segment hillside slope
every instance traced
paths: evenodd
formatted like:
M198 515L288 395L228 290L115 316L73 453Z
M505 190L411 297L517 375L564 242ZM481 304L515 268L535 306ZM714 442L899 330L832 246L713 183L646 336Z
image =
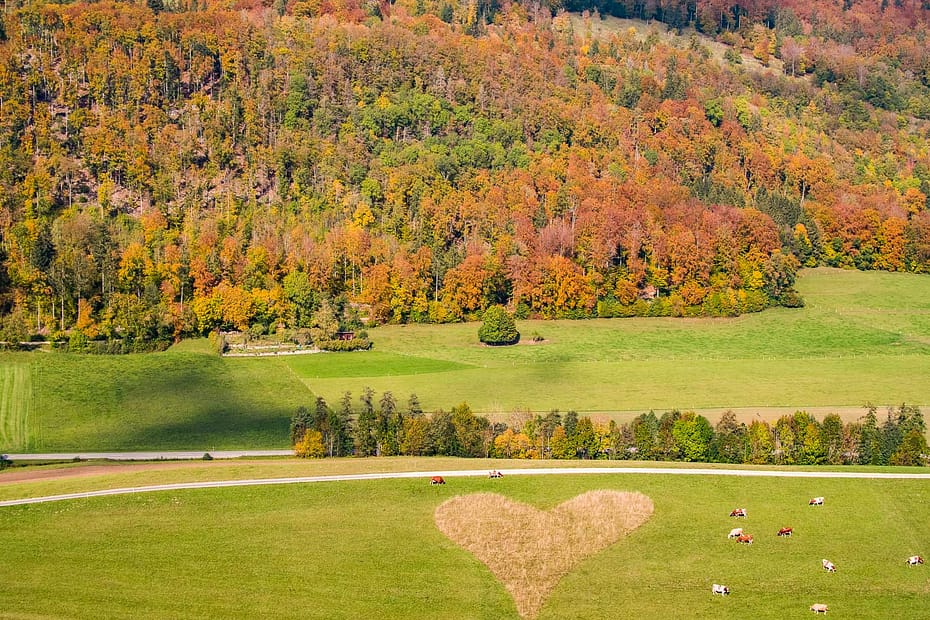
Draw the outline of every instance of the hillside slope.
M490 4L310 2L288 4L162 3L14 5L3 17L0 48L3 121L0 125L0 294L5 341L18 341L37 331L51 336L77 332L76 349L89 337L143 342L223 328L312 328L324 301L332 301L348 324L354 307L373 322L446 322L474 318L491 304L505 304L523 317L732 315L799 301L791 289L798 264L923 272L930 268L930 147L930 88L926 47L914 42L927 30L927 8L818 3L820 10L755 1L723 10L714 2L699 2L689 14L683 3L616 3L602 9L620 15L664 20L676 30L554 11L554 7ZM866 20L872 6L897 32Z

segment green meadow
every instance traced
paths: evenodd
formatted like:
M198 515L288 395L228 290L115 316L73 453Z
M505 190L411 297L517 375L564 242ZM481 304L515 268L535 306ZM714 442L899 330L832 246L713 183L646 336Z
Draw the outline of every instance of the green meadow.
M517 347L489 348L477 342L478 324L385 326L370 330L375 351L288 358L287 363L312 391L335 404L346 390L357 396L367 386L379 393L389 390L402 402L414 392L426 409L447 408L466 400L477 413L505 415L516 409L539 411L575 409L580 412L636 412L674 408L708 410L731 408L840 408L861 414L864 404L930 403L930 314L930 276L820 269L805 271L797 284L807 303L804 309L779 308L731 319L679 319L671 318L517 322L523 339Z
M493 491L545 510L592 488L638 491L651 497L656 507L651 520L626 538L581 562L560 582L541 611L540 618L807 618L811 603L828 603L831 614L846 618L926 618L929 612L927 566L908 568L904 561L910 554L927 554L930 525L924 514L930 491L926 481L762 478L625 474L606 475L508 476L502 479L450 478L445 486L429 486L425 478L177 491L0 508L0 541L5 555L0 567L0 616L15 618L186 617L367 618L518 618L509 595L482 563L444 537L434 526L433 513L443 501L458 494ZM738 523L756 538L753 546L740 546L725 536L735 522L726 515L736 506L746 507L750 516ZM727 584L733 593L727 598L711 595L711 583ZM809 508L806 501L815 494L827 497L824 507ZM787 540L774 535L781 526L793 526L795 535ZM821 558L828 558L839 567L834 575L822 570Z
M9 353L0 355L0 452L18 451L263 448L286 447L289 419L298 405L311 405L318 394L335 407L347 390L356 400L367 386L379 394L389 390L402 405L415 393L427 412L467 402L476 412L507 420L514 410L544 412L554 409L609 415L624 421L646 410L695 409L714 417L726 408L736 409L743 421L806 408L821 417L832 410L851 420L861 416L865 405L930 404L930 276L818 269L805 271L797 283L808 304L802 309L779 308L731 319L630 319L518 322L524 340L516 347L483 347L477 340L478 324L384 326L368 330L375 344L373 351L256 358L219 358L201 341L185 341L163 353L112 357L47 353Z
M0 386L3 390L0 419L3 452L76 450L213 449L279 446L287 444L288 423L294 409L312 398L305 385L294 377L287 365L271 358L223 359L209 353L203 343L194 342L164 353L120 356L96 356L53 353L25 353L0 355Z

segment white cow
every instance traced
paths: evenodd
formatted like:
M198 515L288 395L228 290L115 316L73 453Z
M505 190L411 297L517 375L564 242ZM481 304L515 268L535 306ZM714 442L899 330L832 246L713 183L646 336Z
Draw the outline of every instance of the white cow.
M810 500L809 503L810 506L822 506L824 503L824 497L815 497Z
M906 562L908 566L913 566L920 565L924 563L924 559L919 555L915 555L908 558Z
M828 560L827 559L823 559L822 561L822 565L825 570L829 572L834 573L836 572L836 568L834 564Z
M815 604L810 606L810 610L816 613L821 613L826 614L828 610L828 606L825 604Z
M728 540L729 539L735 538L743 534L743 528L734 528L729 532L728 536Z
M723 596L729 595L730 592L728 587L724 585L714 584L712 586L712 595L719 594Z

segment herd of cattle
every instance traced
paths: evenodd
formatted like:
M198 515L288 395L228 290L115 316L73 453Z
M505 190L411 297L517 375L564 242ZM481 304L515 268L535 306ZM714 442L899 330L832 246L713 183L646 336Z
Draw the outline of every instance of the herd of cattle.
M751 545L753 541L753 536L745 533L743 527L737 527L730 530L728 539L736 538L737 543ZM730 594L729 586L713 583L712 588L712 595L726 596ZM920 554L908 557L905 564L910 567L924 564L924 560ZM735 508L728 514L731 518L747 518L749 512L744 508ZM828 610L828 605L820 603L815 603L808 608L813 612L826 614ZM836 573L836 567L834 563L826 559L822 559L822 568L830 573ZM777 537L792 537L793 527L781 527L777 533ZM809 506L824 506L824 497L813 497L809 501ZM430 480L431 485L443 485L445 481L442 476L433 476ZM503 478L501 471L493 470L489 472L489 478Z
M736 538L738 543L751 545L753 541L752 535L746 534L741 526L730 530L728 539ZM714 583L712 587L712 595L718 594L725 596L730 594L730 590L727 586ZM908 557L905 565L910 566L922 565L925 561L921 556L916 555ZM826 614L828 610L828 605L820 603L815 603L808 608L813 612ZM729 516L736 518L745 518L749 515L745 508L736 508L730 512ZM836 567L834 563L826 559L822 559L822 568L830 573L836 573ZM777 533L778 537L790 537L794 531L792 527L781 527ZM815 497L809 500L809 506L824 506L824 497Z

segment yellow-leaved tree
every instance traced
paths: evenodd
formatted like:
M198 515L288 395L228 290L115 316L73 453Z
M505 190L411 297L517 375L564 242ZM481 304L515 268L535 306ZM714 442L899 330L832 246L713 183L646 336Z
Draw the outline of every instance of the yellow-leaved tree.
M303 458L323 458L325 454L322 435L319 431L308 429L304 434L301 440L297 442L294 448L296 456Z

